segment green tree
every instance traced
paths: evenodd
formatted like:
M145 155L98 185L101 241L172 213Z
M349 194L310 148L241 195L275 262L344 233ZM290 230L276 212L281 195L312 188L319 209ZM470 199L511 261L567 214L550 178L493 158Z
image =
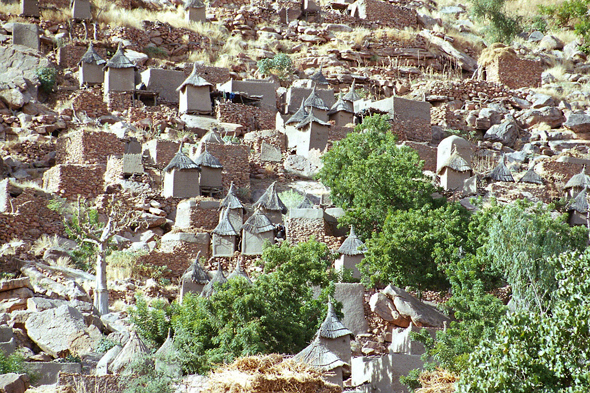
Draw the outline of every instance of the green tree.
M518 33L522 31L520 24L519 19L507 15L504 8L505 4L505 0L470 0L472 5L471 12L473 16L485 24L484 32L487 38L492 42L499 42L510 43Z
M449 285L444 273L447 265L453 260L458 258L462 244L466 241L469 221L469 213L457 203L450 203L445 206L433 210L428 205L416 210L400 211L391 211L387 217L381 231L374 233L372 238L366 242L368 250L363 260L359 266L364 278L373 285L380 283L392 283L399 287L411 286L421 291L425 289L444 289Z
M397 139L390 131L390 126L387 116L375 115L364 119L363 123L357 126L354 133L349 134L322 157L323 166L318 175L318 179L329 188L333 202L345 210L345 215L340 219L341 225L347 226L353 224L361 238L368 239L373 231L380 231L390 210L406 210L419 208L428 203L433 204L432 195L436 189L422 172L423 164L415 150L408 147L396 145Z
M268 75L272 74L276 75L281 79L285 79L289 77L293 72L293 64L291 58L287 55L283 53L276 53L273 58L266 58L261 60L257 62L259 72L264 75Z

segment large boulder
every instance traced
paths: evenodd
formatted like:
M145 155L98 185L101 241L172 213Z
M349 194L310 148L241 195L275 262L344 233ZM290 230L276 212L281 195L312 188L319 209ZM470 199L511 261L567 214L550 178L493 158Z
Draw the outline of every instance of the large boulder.
M524 111L519 115L519 119L524 126L529 127L540 123L544 123L548 124L552 128L556 128L560 127L563 123L565 119L562 112L559 108L552 106L548 106L538 109L532 109Z
M392 300L394 306L397 311L402 317L411 319L412 323L419 327L444 327L444 325L450 321L450 319L433 306L424 303L405 291L392 285L389 285L381 292Z
M590 115L583 113L573 113L568 116L566 121L563 125L567 128L571 130L576 133L586 133L590 132Z
M0 393L24 393L29 386L29 377L25 374L8 373L6 374L0 374Z
M514 144L518 136L518 132L519 130L518 126L514 120L510 120L500 124L494 125L486 132L484 136L484 140L495 142L500 142L506 146L513 147Z

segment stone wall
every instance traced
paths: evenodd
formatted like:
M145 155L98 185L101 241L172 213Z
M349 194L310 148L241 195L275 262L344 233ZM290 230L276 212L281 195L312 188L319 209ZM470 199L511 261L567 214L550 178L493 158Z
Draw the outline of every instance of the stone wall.
M422 119L415 119L404 121L395 119L392 126L392 132L397 135L400 141L430 142L432 139L432 129L430 121Z
M152 251L152 252L139 258L137 263L145 263L157 266L166 266L170 271L166 276L169 278L180 278L185 271L194 261L200 250L202 258L209 259L209 243L195 243L179 241L178 242L163 242L163 248L165 243L165 249Z
M436 171L437 153L437 148L429 146L425 143L421 143L410 141L406 141L402 144L416 150L421 160L424 160L424 170L435 172Z
M124 111L134 107L143 107L143 103L139 100L134 99L132 92L108 92L104 97L109 111L114 112L112 111L124 112Z
M181 201L177 206L177 213L175 225L179 228L203 231L208 232L212 231L217 225L219 221L219 203L216 199L205 197L197 197Z
M363 0L362 2L358 2L359 14L361 18L370 21L378 22L383 26L393 27L397 28L414 27L418 26L417 14L415 9L391 4L391 3L379 0Z
M328 141L333 142L339 141L343 139L350 133L354 131L354 127L350 127L338 126L333 125L329 128L328 137Z
M102 193L104 185L104 174L106 169L106 165L96 164L89 165L71 164L59 164L46 171L43 176L43 185L45 189L68 199L75 199L79 196L87 198L93 198Z
M65 68L72 68L77 67L79 62L88 49L88 46L81 43L75 44L71 44L63 46L58 49L57 60L59 66ZM98 46L94 43L94 49L103 59L107 60L107 52L106 48Z
M109 113L108 106L103 100L102 88L99 86L95 86L77 91L72 100L72 106L77 116L81 115L83 111L88 116L92 118L96 118L110 114ZM64 110L64 114L70 114L67 112L72 112L70 108Z
M222 163L223 167L222 177L222 181L224 189L229 190L232 180L237 188L244 188L249 190L250 184L249 147L245 145L231 144L225 145L209 143L205 143L207 150ZM206 148L203 145L202 149Z
M101 376L80 374L76 374L60 372L58 376L57 386L66 388L70 388L77 392L100 392L119 393L123 391L125 387L119 386L119 378L115 375L107 375Z
M541 83L541 77L543 70L542 62L538 61L525 59L518 59L497 57L494 62L485 68L487 81L502 83L512 89L516 89L526 87L540 87Z
M246 131L265 130L275 129L276 125L276 115L274 111L263 109L249 105L228 102L220 102L216 107L216 111L217 119L221 122L241 124Z
M207 66L199 64L197 64L197 71L200 76L210 83L214 85L221 83L225 83L231 79L230 71L228 68ZM186 63L185 65L184 72L187 77L189 76L193 69L193 63Z
M125 143L118 138L115 134L106 132L94 132L82 130L68 134L68 136L57 139L56 154L56 162L59 164L106 164L109 156L114 155L120 156L124 154L125 150Z
M316 240L323 241L326 234L324 219L295 218L288 218L286 223L287 233L287 240L292 244L308 241L311 236L315 236Z

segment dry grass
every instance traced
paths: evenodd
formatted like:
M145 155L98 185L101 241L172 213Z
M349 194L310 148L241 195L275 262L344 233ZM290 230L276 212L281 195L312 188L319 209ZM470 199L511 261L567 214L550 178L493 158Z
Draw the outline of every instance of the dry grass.
M49 236L44 234L39 238L32 244L31 251L34 255L38 256L42 256L45 251L50 248L59 248L60 243L58 235Z
M546 0L508 0L505 4L505 8L506 12L510 14L514 14L528 18L531 18L539 14L538 7L540 5L557 5L562 3L566 0L554 0L550 2Z
M227 392L240 393L244 392L255 393L269 393L273 392L294 393L339 393L343 389L339 386L322 380L322 373L303 364L289 359L285 359L282 355L272 354L264 356L253 356L240 358L231 364L222 366L210 375L208 392L217 393Z
M20 2L14 2L8 3L4 2L0 2L0 13L8 14L12 14L16 15L20 14Z
M42 20L49 20L60 23L64 23L71 19L72 15L70 7L58 10L41 10L40 12Z
M427 371L422 373L419 378L422 388L417 389L415 393L451 393L455 392L455 384L459 379L457 375L439 368L434 371L430 372Z

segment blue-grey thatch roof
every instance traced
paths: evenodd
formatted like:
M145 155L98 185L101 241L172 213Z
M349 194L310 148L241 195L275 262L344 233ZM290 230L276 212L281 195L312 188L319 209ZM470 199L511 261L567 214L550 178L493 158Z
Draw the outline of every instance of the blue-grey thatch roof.
M236 262L236 266L233 272L228 276L228 280L230 280L233 278L237 277L241 277L246 278L247 282L251 283L251 281L247 274L243 269L242 265L241 260L239 257Z
M276 211L281 211L282 215L287 213L287 208L282 201L278 195L276 188L276 182L273 182L266 190L265 192L258 200L253 206L255 208L259 207L263 208L267 210Z
M587 198L587 192L585 187L583 190L579 192L577 196L568 203L567 208L566 206L567 211L576 211L582 214L586 214L590 209Z
M175 169L179 170L196 169L200 170L200 166L191 160L182 150L183 145L181 144L178 151L167 166L162 170L165 172L169 172Z
M460 172L467 172L472 170L468 162L462 157L458 154L454 146L452 153L443 163L440 167L438 173L440 175L444 168L449 168L455 171Z
M217 131L216 129L212 129L206 133L201 140L201 142L213 143L220 144L224 144L224 142L221 136Z
M528 183L537 184L541 185L544 184L543 180L541 176L535 172L533 167L532 167L519 179L519 183Z
M363 242L356 235L354 230L354 226L351 226L350 233L346 240L342 244L338 250L340 254L352 256L357 255L361 255L365 253L367 249Z
M212 84L208 82L203 78L198 75L197 66L196 62L194 64L193 69L190 75L183 82L177 89L177 91L181 91L184 87L188 85L196 87L207 86L212 86Z
M313 81L318 84L323 85L328 85L329 83L327 79L325 77L322 71L324 65L320 65L318 71L313 74L310 78Z
M220 205L220 209L222 208L237 209L244 209L243 205L238 198L235 193L235 186L233 182L232 182L230 186L230 188L225 198L221 201Z
M229 219L229 214L228 216L229 209L224 209L220 220L218 224L212 232L215 234L223 236L237 236L238 234L236 230L232 225Z
M183 5L185 9L192 8L204 8L205 6L205 4L200 0L186 0Z
M256 210L252 216L243 224L241 229L254 234L258 234L272 231L276 228L269 218L260 211Z
M304 349L293 357L293 359L317 369L329 371L347 364L331 351L320 341L318 335L316 338Z
M584 164L582 171L579 173L573 176L569 180L564 187L564 190L567 190L571 188L577 188L581 187L584 188L588 188L590 185L590 177L585 173L586 171L586 167Z
M348 335L352 336L354 334L343 325L337 315L332 303L331 298L328 302L328 311L325 319L320 327L318 334L321 338L333 339Z
M214 289L215 284L222 284L227 282L227 279L223 273L222 266L221 268L221 263L218 264L218 269L211 280L209 282L203 289L202 293L201 293L203 297L209 297L215 293L215 287Z
M299 129L303 128L312 123L316 123L325 126L330 126L330 124L316 117L315 116L313 112L313 107L311 107L309 112L307 116L298 124L295 126L298 130Z
M200 264L197 256L193 264L192 271L191 279L194 283L203 285L209 283L210 279L207 273Z
M505 162L507 162L504 155L500 161L500 163L489 173L488 177L496 181L509 182L514 182L513 177Z
M344 101L341 94L340 94L338 99L331 108L328 112L328 115L331 115L340 112L354 113L354 111L351 103L347 101Z
M136 65L127 58L124 53L124 49L120 43L116 52L110 60L106 63L105 68L123 69L130 68L136 68Z
M102 65L106 63L106 61L94 50L92 42L90 42L88 49L82 57L79 63L84 63L96 65Z
M304 104L304 100L302 100L301 103L300 107L297 112L288 119L285 123L285 125L293 124L297 124L304 120L307 117L308 113L305 108Z
M297 207L299 209L304 209L313 208L314 206L313 202L309 199L307 195L306 195L302 201Z
M355 88L355 81L354 78L350 89L347 94L344 95L343 100L347 101L352 103L352 102L360 100L362 98L356 93Z
M223 168L223 167L220 161L205 149L205 151L198 156L193 162L201 167L207 167L220 169Z
M321 98L317 95L315 86L314 86L309 96L305 99L304 104L304 105L307 109L309 107L328 111L329 109Z

